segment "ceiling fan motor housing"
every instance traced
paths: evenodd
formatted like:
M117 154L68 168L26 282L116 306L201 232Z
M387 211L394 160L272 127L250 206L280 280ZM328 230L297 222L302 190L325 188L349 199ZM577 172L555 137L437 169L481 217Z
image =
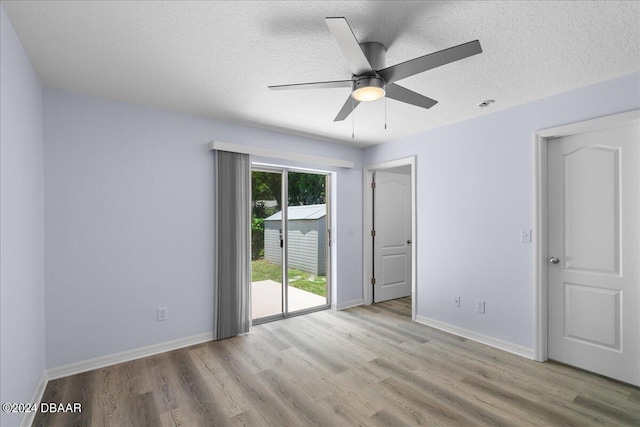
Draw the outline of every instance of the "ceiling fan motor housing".
M359 77L354 78L353 83L353 89L354 91L361 88L368 87L374 87L378 88L385 89L386 83L383 79L377 76L365 76Z
M381 78L377 76L364 76L362 77L357 77L353 79L353 91L364 87L378 87L384 89L387 83Z
M386 48L381 43L373 42L368 42L364 43L361 43L360 46L372 69L376 71L386 68L386 62L385 58L386 54Z

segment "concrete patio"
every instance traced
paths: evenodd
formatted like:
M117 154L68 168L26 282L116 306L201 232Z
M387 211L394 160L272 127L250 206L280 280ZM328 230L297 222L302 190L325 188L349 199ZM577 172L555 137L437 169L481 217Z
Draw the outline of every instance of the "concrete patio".
M264 280L262 281L252 282L252 319L258 319L267 316L282 313L282 301L281 292L282 284L272 280ZM326 298L288 285L288 290L289 312L292 312L313 307L324 305L327 303Z

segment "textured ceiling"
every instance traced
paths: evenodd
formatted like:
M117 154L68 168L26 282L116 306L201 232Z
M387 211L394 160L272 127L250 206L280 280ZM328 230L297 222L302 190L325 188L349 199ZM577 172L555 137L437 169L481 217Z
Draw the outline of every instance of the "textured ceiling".
M3 2L2 3L44 85L160 108L329 139L359 146L377 144L640 70L640 3L635 1L613 2L528 2L522 1L478 2L297 2L79 1ZM346 88L299 91L268 91L267 85L346 79L351 77L339 48L324 21L325 16L346 16L359 42L376 41L387 46L387 66L479 38L484 53L399 81L401 85L440 101L433 109L426 110L392 100L386 100L388 129L384 130L385 100L359 105L353 118L337 124L332 121L351 92ZM486 99L495 99L496 103L481 111L476 104ZM355 140L350 137L355 126Z

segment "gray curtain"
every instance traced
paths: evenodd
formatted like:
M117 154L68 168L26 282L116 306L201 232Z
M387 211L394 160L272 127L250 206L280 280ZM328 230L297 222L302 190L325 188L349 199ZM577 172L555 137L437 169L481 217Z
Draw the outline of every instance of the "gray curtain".
M214 339L222 339L249 332L251 325L251 243L250 234L251 212L251 167L249 155L215 150L216 173L215 198L215 275L214 288L215 306Z

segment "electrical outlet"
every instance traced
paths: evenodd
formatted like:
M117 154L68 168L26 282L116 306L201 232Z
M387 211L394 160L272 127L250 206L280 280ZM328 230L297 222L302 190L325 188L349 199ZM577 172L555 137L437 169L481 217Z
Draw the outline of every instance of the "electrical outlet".
M454 306L456 307L460 307L460 296L454 296L453 298Z
M485 312L485 301L476 300L476 312L484 314Z
M167 314L167 307L159 307L157 310L157 321L164 321L168 319Z

